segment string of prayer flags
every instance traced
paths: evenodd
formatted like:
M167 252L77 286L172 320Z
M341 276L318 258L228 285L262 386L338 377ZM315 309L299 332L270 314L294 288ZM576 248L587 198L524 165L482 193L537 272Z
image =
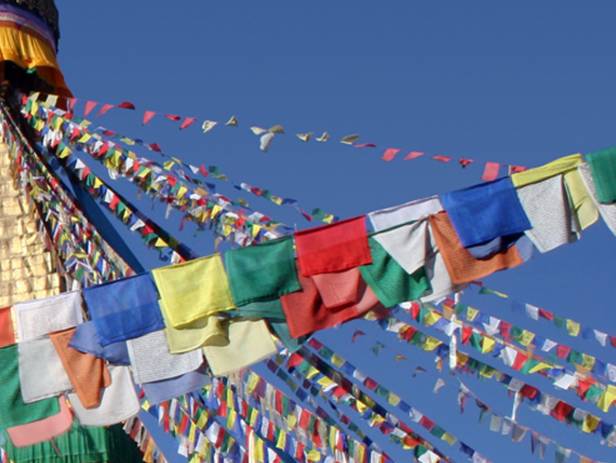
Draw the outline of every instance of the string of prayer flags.
M272 194L266 189L251 186L243 182L233 187L267 199L278 206L285 205L291 205L296 209L308 220L312 220L314 215L312 216L304 212L298 205L296 200L285 198ZM207 168L203 165L199 167L185 162L174 156L171 161L166 162L164 165L165 170L169 170L173 168L177 165L184 167L194 175L199 174L205 177L209 176L222 181L229 181L229 177L219 171L221 170L216 166L210 166ZM137 144L145 146L150 150L166 156L158 144L154 143L147 143L142 140L129 138L100 127L103 135L113 137L130 146ZM184 169L177 169L177 173L179 177L192 183L200 187L205 186L211 189L215 188L213 184L209 183L188 175ZM89 141L91 136L93 141L100 141L97 134L85 134L89 137L86 139L77 137L70 142L81 145ZM116 146L109 147L107 143L100 147L113 154L119 148ZM144 166L153 167L158 165L142 158L139 160ZM128 155L131 165L135 163L134 157L134 153L129 151ZM327 214L322 218L326 223L330 223L331 214ZM61 114L60 110L56 110L56 114ZM168 177L169 182L175 180ZM38 110L45 111L42 107ZM56 118L56 120L62 121L62 119ZM70 124L65 120L62 124L66 123ZM244 203L242 207L248 207ZM321 220L320 216L315 219ZM110 169L110 173L115 172ZM43 131L46 129L41 127Z
M606 386L593 379L588 375L569 371L562 367L551 363L536 354L530 355L525 350L519 349L495 336L490 336L479 330L458 320L447 322L441 314L429 305L423 305L419 311L413 309L410 314L415 320L427 326L431 326L447 334L451 330L450 326L460 326L462 330L462 344L467 345L483 353L489 353L495 358L499 358L505 365L524 374L539 374L555 382L559 380L563 374L568 375L576 379L567 385L567 389L577 394L582 400L589 401L606 411L608 410L612 391L616 392L616 388L610 385ZM589 390L577 388L577 383L590 380L594 392L589 393Z
M503 436L507 436L511 435L512 441L516 443L521 443L525 435L529 435L531 446L530 450L532 454L537 453L542 460L545 456L545 450L548 445L555 445L556 456L563 447L557 441L542 434L527 426L524 426L509 417L504 417L500 415L480 398L460 380L459 387L458 400L464 402L469 397L474 399L470 402L474 403L481 413L479 422L482 422L482 416L487 413L490 417L486 422L490 431ZM568 454L574 453L581 459L588 459L585 461L593 461L579 452L569 449Z
M603 347L610 345L616 348L616 335L612 335L600 330L592 328L580 322L570 319L559 317L552 311L517 300L506 293L489 288L481 284L477 293L484 295L492 295L503 299L507 299L511 301L510 308L512 311L525 313L527 317L535 321L544 320L551 322L558 328L565 330L571 336L576 338L580 333L584 339L593 339ZM570 328L576 326L581 328L574 330Z
M524 400L531 410L565 423L573 425L582 432L587 433L599 432L610 446L616 446L616 426L603 420L599 417L569 404L505 373L469 355L462 352L458 349L456 353L456 371L474 375L493 380L500 384L510 392L520 392L520 398ZM384 330L395 334L399 340L417 347L427 352L435 352L439 358L446 358L449 354L449 347L441 341L425 334L420 330L403 322L392 314L378 320L378 326ZM575 417L586 417L583 421Z
M532 347L538 349L551 355L551 359L555 362L559 359L576 366L579 371L589 371L612 382L616 382L616 378L613 372L616 368L613 364L603 361L589 354L575 350L570 347L539 335L531 331L519 327L499 318L485 314L474 307L459 303L453 306L451 301L447 299L441 303L445 310L455 310L457 316L463 318L473 326L484 330L489 334L499 334L507 341L514 341L519 344L525 349ZM539 308L527 304L526 311L530 318L538 320L539 316Z
M253 133L259 137L259 147L261 151L267 151L277 133L284 133L271 129L283 128L279 124L269 129L265 129L253 124L250 128ZM340 137L340 143L357 148L377 148L376 143L356 143L360 138L359 134L353 133ZM489 161L484 163L482 178L485 181L492 181L498 177L500 163ZM196 122L197 118L191 116L163 113L165 118L174 122L182 121L180 130L188 128ZM98 115L102 116L113 108L136 109L131 102L123 102L117 105L104 103L99 111ZM380 158L385 162L393 162L402 149L396 148L386 148ZM214 129L220 122L207 119L202 122L202 132L206 134ZM454 160L453 156L441 154L434 154L429 158L435 161L448 164ZM296 133L296 138L305 144L313 138L312 132L302 131ZM470 158L461 156L456 159L458 164L463 168L467 168L476 161ZM404 155L404 161L412 160L424 156L424 152L413 150ZM142 122L146 126L158 113L154 111L146 110L143 115ZM85 103L84 117L88 116L99 103L93 101L89 101ZM232 116L221 124L229 127L239 127L237 116ZM330 134L326 131L313 139L321 144L330 140ZM512 164L507 166L510 173L521 172L527 168ZM58 97L57 94L55 100L45 100L49 106L56 106ZM30 94L30 98L39 98L39 94ZM77 99L72 99L72 106Z
M381 406L362 392L357 393L357 390L352 387L349 380L345 381L344 377L352 377L357 379L368 389L386 400L390 405L395 407L406 415L410 416L413 422L417 423L427 430L430 434L451 445L458 443L467 447L469 446L462 442L416 408L412 406L380 384L375 379L365 375L349 362L313 337L308 344L322 357L343 372L344 376L328 365L320 362L315 366L337 382L346 393L354 395L356 400L373 404L371 408L377 412L384 413L389 416ZM480 453L473 450L468 458L472 461L477 458L481 457ZM396 420L399 425L403 425L402 421Z
M287 368L291 371L298 370L304 371L309 368L313 372L310 381L315 387L322 389L325 393L329 392L334 401L345 403L358 412L368 423L371 427L375 427L383 434L392 436L392 440L407 450L412 450L416 458L430 451L430 456L434 455L435 461L447 460L443 455L427 441L417 434L406 424L396 419L395 425L388 417L387 412L372 400L366 401L365 395L361 397L353 396L348 388L344 388L330 376L322 371L324 364L313 354L309 353L305 356L295 352L289 359ZM387 422L388 426L382 426Z

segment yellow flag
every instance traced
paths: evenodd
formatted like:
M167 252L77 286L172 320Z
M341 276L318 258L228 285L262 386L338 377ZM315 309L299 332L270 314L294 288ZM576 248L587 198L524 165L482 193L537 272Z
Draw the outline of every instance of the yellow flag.
M494 339L486 336L484 336L482 346L482 353L488 353L492 351L496 343Z
M477 316L479 313L479 311L469 306L467 308L467 320L470 321L474 321Z
M578 323L573 320L567 319L566 322L566 327L569 334L569 335L574 336L574 337L579 335L580 329L580 324Z
M576 169L578 165L582 162L582 154L574 154L568 156L562 157L542 166L513 174L511 177L514 186L519 187L538 182L542 180Z
M616 386L608 385L597 403L597 405L600 409L606 413L609 412L610 407L612 406L612 402L616 399Z

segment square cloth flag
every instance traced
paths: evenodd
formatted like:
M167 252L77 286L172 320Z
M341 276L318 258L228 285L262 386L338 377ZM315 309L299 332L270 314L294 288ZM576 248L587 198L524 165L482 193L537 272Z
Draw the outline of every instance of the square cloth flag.
M202 349L213 375L222 376L238 371L273 355L277 352L275 345L264 321L254 321L246 320L231 322L228 327L229 337L229 344L223 347L207 346Z
M8 307L0 309L0 348L12 345L16 342L13 324L12 312L11 307Z
M464 247L469 247L485 243L499 237L520 233L532 227L521 205L510 177L501 179L441 195L441 201Z
M579 165L579 173L588 191L589 196L592 198L604 221L612 233L616 235L616 203L608 204L603 204L599 203L595 186L590 168L586 163Z
M131 367L135 381L140 384L162 380L179 376L195 370L199 368L203 359L202 351L199 349L180 354L170 354L166 337L164 331L158 331L141 337L128 341L128 349L131 362Z
M19 376L23 400L27 403L32 403L42 399L57 396L64 392L72 389L72 385L52 342L48 337L24 342L18 344L19 362Z
M464 248L446 212L442 212L430 217L430 225L437 247L443 258L453 284L461 284L480 279L497 271L518 266L523 262L515 245L505 251L495 254L486 259L479 260L473 257L468 250Z
M533 227L525 233L541 253L548 252L560 246L577 240L577 227L565 186L563 174L518 188L517 192L523 208Z
M438 196L433 196L427 198L416 200L400 205L398 205L369 213L368 216L375 232L381 231L407 223L424 219L443 210L442 205Z
M299 268L302 275L306 277L322 273L339 272L371 263L371 258L367 235L365 215L338 222L332 225L328 225L295 233L295 239Z
M73 388L79 397L82 404L87 408L93 408L99 405L100 401L101 389L109 386L111 379L106 365L104 360L87 353L83 353L69 346L70 341L76 331L74 327L64 331L50 334L50 338L57 352L72 385Z
M201 258L177 265L169 266L153 270L152 274L154 278L162 300L162 307L165 312L165 317L174 328L180 328L198 319L212 315L218 312L230 309L234 306L226 273L219 253L211 256Z
M144 274L85 289L83 293L88 309L97 331L101 345L105 346L122 341L135 338L164 328L164 324L158 303L158 292L149 274Z
M270 329L289 351L294 352L305 342L305 336L297 339L290 335L287 323L280 299L273 299L268 301L254 302L237 308L229 312L228 315L233 318L240 318L257 320L264 319Z
M325 294L321 294L313 278L300 275L300 282L302 286L302 291L289 294L280 298L291 336L298 338L316 331L338 325L350 319L355 318L380 305L377 297L372 290L361 277L360 270L356 268L347 271L320 275L319 286ZM324 301L336 301L335 305L328 307ZM338 301L346 301L341 306ZM345 290L342 294L338 290Z
M139 413L140 409L140 405L131 376L130 371L127 367L117 366L110 367L111 385L103 390L100 405L92 409L86 409L81 403L77 394L71 393L68 394L69 401L74 412L81 425L86 426L110 426L125 421Z
M82 300L80 292L70 292L47 298L15 304L13 307L13 315L16 325L17 337L20 342L35 339L55 331L60 331L77 325L83 321L83 317Z
M18 352L17 344L0 349L0 382L0 396L3 398L0 401L0 421L3 427L9 427L16 426L48 418L59 413L60 411L59 403L57 398L46 399L30 404L25 403L22 396L19 371Z
M73 416L65 398L59 398L60 412L48 418L22 425L11 427L6 429L8 436L15 447L26 447L49 441L65 433L71 428L73 421Z
M604 204L608 204L616 202L616 147L611 148L588 154L586 159L591 171L596 193L596 197L599 203Z
M69 344L72 348L84 353L88 353L105 360L114 365L130 365L127 347L125 341L114 343L103 347L100 343L100 339L93 322L89 321L84 323L77 325L75 332Z
M429 224L427 220L423 220L396 227L373 235L372 239L379 243L382 247L408 274L412 274L425 264L426 260L433 256L436 252L431 236L429 228Z
M182 328L174 328L168 320L165 320L167 326L164 331L166 336L170 354L177 354L186 352L197 349L206 345L225 345L229 343L226 329L219 316L213 315L205 318L202 318L183 326Z
M430 290L430 284L423 266L411 274L407 273L385 249L375 239L370 238L369 242L371 250L373 262L372 264L360 267L360 271L363 278L374 292L383 306L388 307L392 307L402 302L416 300Z
M225 264L228 274L234 302L238 306L265 299L272 299L301 289L297 276L292 236L270 241L261 244L235 249L225 253Z

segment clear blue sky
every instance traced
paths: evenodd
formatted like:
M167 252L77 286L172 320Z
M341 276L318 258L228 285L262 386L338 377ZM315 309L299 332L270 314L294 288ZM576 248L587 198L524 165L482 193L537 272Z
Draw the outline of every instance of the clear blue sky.
M99 123L132 136L159 142L166 151L190 161L219 165L234 181L246 181L299 200L306 208L319 207L343 216L351 216L412 199L477 183L481 173L477 165L464 170L425 159L385 163L379 160L383 148L392 147L438 153L533 166L576 151L586 152L616 144L615 42L613 28L616 4L608 1L477 2L360 1L264 2L133 2L110 0L98 5L58 0L62 25L60 60L69 84L77 97L105 102L134 101L139 113L115 111ZM462 417L457 412L455 379L445 375L447 386L436 399L430 392L436 378L431 358L364 324L355 323L323 336L351 360L496 462L532 461L529 440L520 445L487 431L487 424L478 424L474 406ZM527 301L611 332L616 332L614 305L615 241L603 224L597 224L577 243L534 258L528 265L488 278L488 284ZM587 436L521 407L520 421L594 458L615 462L616 452L599 446L597 436ZM240 129L221 128L204 137L196 126L180 134L174 124L159 117L144 129L140 123L143 109L221 120L237 114ZM512 314L492 298L478 300L481 309L616 363L615 351L560 335L549 328ZM338 137L355 131L380 149L355 150L335 142L302 144L290 134L323 129ZM137 202L203 255L212 251L212 237L206 233L178 232L177 214L165 221L162 210L146 201ZM269 126L282 123L289 133L277 139L269 154L260 153L247 125ZM221 186L221 191L246 198L253 206L300 228L308 224L293 212ZM512 403L499 386L466 378L469 385L506 416ZM139 250L139 240L126 237L149 267L161 265L151 252ZM570 394L553 391L549 383L526 377L527 381L581 406ZM351 345L351 333L360 326L369 336ZM368 350L377 339L387 345L378 358ZM427 367L430 373L413 379L410 373L417 364ZM114 184L134 199L132 185ZM406 353L408 362L394 363L394 354ZM462 461L458 454L439 444L440 449ZM606 417L616 423L615 410ZM584 408L597 412L589 403Z

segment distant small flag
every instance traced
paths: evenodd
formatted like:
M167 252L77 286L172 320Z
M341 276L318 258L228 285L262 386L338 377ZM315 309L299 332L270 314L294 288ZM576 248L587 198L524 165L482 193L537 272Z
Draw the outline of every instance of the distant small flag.
M410 151L404 158L405 161L409 160L413 160L423 156L424 154L423 152L417 151Z

